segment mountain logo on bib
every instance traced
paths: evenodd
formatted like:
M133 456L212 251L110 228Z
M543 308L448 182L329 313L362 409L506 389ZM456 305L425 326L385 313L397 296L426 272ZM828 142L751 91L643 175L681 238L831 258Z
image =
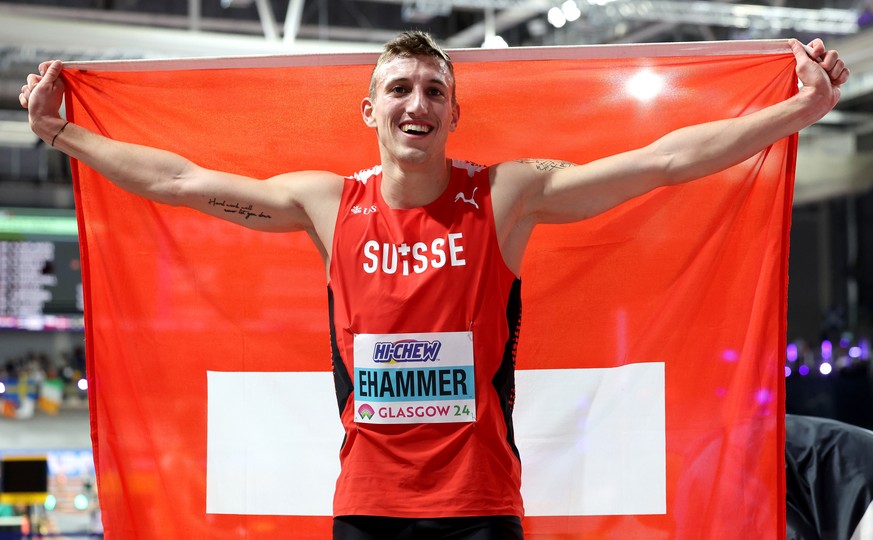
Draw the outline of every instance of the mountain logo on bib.
M375 415L375 411L371 405L365 403L358 408L358 415L363 419L369 420Z

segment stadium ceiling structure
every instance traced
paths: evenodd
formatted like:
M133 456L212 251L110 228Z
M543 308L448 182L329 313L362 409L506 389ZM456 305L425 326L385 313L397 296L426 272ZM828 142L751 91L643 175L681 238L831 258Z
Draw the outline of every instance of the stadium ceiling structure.
M3 158L3 148L29 148L37 144L16 101L25 76L45 59L92 60L353 51L379 51L381 44L404 29L426 29L449 49L505 46L582 45L750 39L821 38L837 49L853 68L853 76L837 109L805 133L800 142L815 158L798 170L798 201L812 200L871 189L873 183L873 90L873 0L500 0L0 0L0 181L10 175L8 159Z

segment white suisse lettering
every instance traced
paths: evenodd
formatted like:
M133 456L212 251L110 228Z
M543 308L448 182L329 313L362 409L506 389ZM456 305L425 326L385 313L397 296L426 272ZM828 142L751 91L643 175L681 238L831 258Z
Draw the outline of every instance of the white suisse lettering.
M462 266L466 264L465 260L457 257L459 253L463 251L463 247L454 243L462 237L462 233L457 233L455 234L448 234L449 247L449 251L451 256L452 266Z
M382 243L373 240L366 242L363 248L363 255L366 260L363 264L364 271L371 274L380 269L383 273L391 275L397 273L405 276L410 275L410 271L419 274L424 272L429 268L439 269L449 262L451 266L465 266L463 239L463 233L449 233L446 238L440 237L433 240L430 245L424 242L415 242L411 247L405 242L400 244ZM448 258L446 252L448 246Z
M364 256L372 262L372 264L364 263L363 267L366 273L374 273L378 267L379 262L378 257L374 252L374 250L378 250L378 242L370 240L365 244L363 252Z
M432 267L436 268L440 268L445 265L446 260L444 250L442 249L445 244L445 240L442 238L438 238L433 241L432 246L432 252L438 257L438 261L431 261Z
M387 274L394 274L397 269L398 254L396 246L391 246L395 249L391 250L386 249L383 251L382 264L382 271ZM389 256L390 258L390 264L389 261Z
M428 260L425 254L427 250L427 245L422 242L417 242L413 245L412 252L412 257L418 262L413 267L414 272L418 273L422 273L428 268Z

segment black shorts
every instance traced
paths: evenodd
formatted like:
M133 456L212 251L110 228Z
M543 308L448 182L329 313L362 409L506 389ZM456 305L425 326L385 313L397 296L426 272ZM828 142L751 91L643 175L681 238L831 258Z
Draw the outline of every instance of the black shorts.
M333 519L333 540L524 540L520 517L514 516L494 516L421 519L417 518L400 518L369 516L338 516Z

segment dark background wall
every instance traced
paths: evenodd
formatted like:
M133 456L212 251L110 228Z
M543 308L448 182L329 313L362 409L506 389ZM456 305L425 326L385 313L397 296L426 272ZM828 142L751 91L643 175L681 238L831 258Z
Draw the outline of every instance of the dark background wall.
M839 347L839 340L846 339L853 345L873 338L873 212L873 193L869 192L794 208L789 262L788 343L801 344L801 360L810 363L810 374L804 377L798 374L796 367L786 381L786 411L792 413L826 417L873 429L873 382L869 358L848 363L845 349ZM821 375L816 368L822 362L821 343L826 338L834 344L833 372L827 376ZM808 347L807 356L803 358L804 344Z

